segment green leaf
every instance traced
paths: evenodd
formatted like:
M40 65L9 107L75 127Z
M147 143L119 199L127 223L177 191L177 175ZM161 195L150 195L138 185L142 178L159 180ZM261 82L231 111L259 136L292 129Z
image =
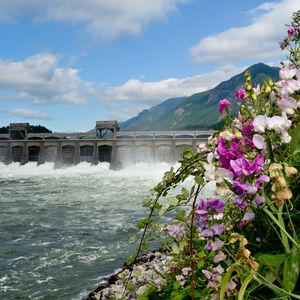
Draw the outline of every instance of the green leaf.
M137 285L131 282L129 282L128 284L127 282L126 289L129 291L134 291L139 287Z
M150 224L151 224L152 220L148 217L145 218L139 221L137 225L136 225L138 229L141 229L145 227Z
M174 197L168 197L168 199L167 200L169 205L172 206L177 206L178 204L178 199Z
M198 185L202 185L204 181L202 176L195 176L195 181Z
M242 300L244 299L244 295L249 284L254 276L254 275L253 271L245 280L242 285L239 291L238 296L238 300Z
M291 136L292 138L290 143L290 147L291 153L295 152L296 150L300 149L300 124L296 127L295 127L293 131Z
M227 286L228 283L235 268L235 265L231 265L227 270L227 271L222 279L221 285L220 296L220 300L224 300L225 298L225 294Z
M300 248L294 246L291 251L287 255L284 262L283 280L283 284L286 289L288 292L292 292L294 290L299 277L300 265Z
M175 243L173 243L172 246L172 252L176 254L179 254L180 252L180 250L177 244Z
M183 251L184 249L187 245L187 241L185 240L183 240L179 242L179 247L180 251Z
M188 190L184 187L182 187L181 193L185 196L186 200L188 198L190 194Z
M186 214L186 211L185 210L181 211L177 216L176 219L183 222L184 220L185 222L185 218L184 218Z
M197 264L197 268L200 269L202 269L203 268L205 263L203 259L202 261L201 261Z
M269 266L267 267L279 268L283 263L285 259L286 255L284 254L277 254L273 255L269 254L263 254L261 255L260 255L256 258L258 262L262 265Z

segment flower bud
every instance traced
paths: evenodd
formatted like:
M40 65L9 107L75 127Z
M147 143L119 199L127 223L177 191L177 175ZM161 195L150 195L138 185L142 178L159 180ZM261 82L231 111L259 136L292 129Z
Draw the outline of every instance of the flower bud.
M260 266L259 263L254 260L250 260L249 263L250 267L254 270L257 271L258 270Z
M274 163L270 165L269 169L269 173L271 178L276 178L280 176L281 174L282 166L280 164Z
M292 198L292 193L290 189L288 188L286 188L282 190L277 192L275 195L278 200L288 200Z
M296 168L288 166L285 166L285 172L287 176L293 175L297 173L298 171Z
M280 187L283 188L287 187L287 184L285 178L282 176L281 176L277 178L277 182Z
M243 251L243 255L247 260L249 258L251 253L248 249L244 249Z

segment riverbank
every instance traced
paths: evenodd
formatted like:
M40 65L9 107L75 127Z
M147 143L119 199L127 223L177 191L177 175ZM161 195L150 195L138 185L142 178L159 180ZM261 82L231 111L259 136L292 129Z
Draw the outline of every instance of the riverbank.
M87 300L95 300L118 299L136 299L140 295L150 286L148 282L153 282L156 280L160 280L162 274L164 274L169 269L168 264L171 258L164 253L159 251L151 252L139 257L133 267L124 266L123 269L117 272L108 278L106 283L100 285L99 287L89 294ZM125 292L124 285L128 284L128 288ZM129 283L127 282L129 277L130 277Z

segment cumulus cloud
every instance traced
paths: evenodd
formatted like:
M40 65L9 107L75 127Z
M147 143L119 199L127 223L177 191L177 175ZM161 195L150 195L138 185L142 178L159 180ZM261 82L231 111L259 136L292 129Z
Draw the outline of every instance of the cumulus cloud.
M220 33L208 36L202 39L190 49L190 53L193 59L199 63L208 62L216 64L224 64L247 60L258 61L263 61L272 60L281 54L278 44L286 34L286 29L283 24L289 23L293 11L299 10L299 0L284 0L278 3L264 3L253 10L249 12L251 19L250 25L242 27L229 29Z
M28 58L22 61L16 61L0 60L0 88L14 92L19 97L17 98L35 103L52 102L61 102L82 103L86 103L86 95L93 84L80 80L79 70L67 67L65 68L59 66L59 58L51 53L42 53ZM3 94L2 98L6 96Z
M103 38L115 38L125 34L138 35L147 24L156 19L164 19L169 12L176 10L178 5L187 2L188 0L117 0L112 1L102 0L42 0L2 0L0 3L0 21L5 22L9 21L13 22L22 17L30 17L39 22L54 21L82 24L93 36Z
M50 120L50 117L46 114L45 113L29 109L19 108L17 109L13 109L7 112L11 115L19 117L26 119L33 119L46 120Z

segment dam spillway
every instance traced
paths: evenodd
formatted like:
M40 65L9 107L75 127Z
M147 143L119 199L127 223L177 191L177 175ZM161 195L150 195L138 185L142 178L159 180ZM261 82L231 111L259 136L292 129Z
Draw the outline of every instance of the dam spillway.
M89 162L93 164L100 162L109 162L113 168L128 164L132 164L142 162L173 162L178 161L181 157L185 147L192 147L195 151L199 143L206 142L208 137L212 135L214 131L167 131L145 132L136 132L114 131L112 135L104 136L98 132L50 133L32 133L18 130L17 134L13 131L8 134L0 134L0 162L8 164L12 162L18 162L22 164L29 162L36 162L40 164L47 162L55 162L56 165L65 165L76 164L82 162Z

